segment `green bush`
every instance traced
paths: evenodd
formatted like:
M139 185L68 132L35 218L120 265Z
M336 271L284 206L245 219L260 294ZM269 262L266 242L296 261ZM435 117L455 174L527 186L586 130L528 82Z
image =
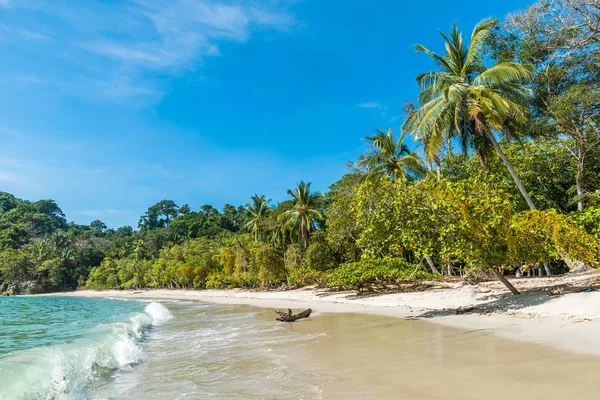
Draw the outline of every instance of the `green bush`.
M287 282L289 286L294 287L300 287L318 284L321 282L323 273L309 268L298 268L293 270L288 273Z
M284 260L285 266L288 271L292 271L298 269L303 269L307 267L305 259L305 253L304 249L300 246L296 245L289 246L284 255Z
M346 289L352 289L356 288L360 290L366 287L380 285L393 285L405 281L425 279L435 279L439 276L424 271L423 267L408 263L404 259L394 258L385 258L383 259L364 259L354 263L346 263L331 271L323 276L323 280L326 285L330 287L338 287Z
M258 276L263 286L273 283L277 284L285 281L286 274L286 270L284 262L284 258L280 250L269 244L260 244L255 250L255 263L258 270Z
M244 288L258 287L259 282L257 275L250 273L244 273L237 275L231 275L214 271L208 275L205 286L209 289L221 289Z
M334 251L325 239L322 233L318 232L313 235L313 241L306 251L306 263L308 267L316 271L326 271L334 269L338 266Z

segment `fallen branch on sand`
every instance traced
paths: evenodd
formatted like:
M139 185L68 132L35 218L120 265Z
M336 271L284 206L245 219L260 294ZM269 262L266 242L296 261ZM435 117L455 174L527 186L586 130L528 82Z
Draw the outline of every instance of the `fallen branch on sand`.
M287 309L289 310L287 312L275 310L275 312L280 316L275 320L279 321L284 322L293 322L299 320L299 319L308 318L312 312L313 311L309 308L297 314L293 314L291 309Z
M474 306L464 306L456 309L456 314L459 314L457 315L468 313L476 309L476 307Z
M440 281L422 281L421 284L423 285L430 286L447 288L454 289L458 289L464 286L464 285L468 283L464 280L456 283L451 283Z

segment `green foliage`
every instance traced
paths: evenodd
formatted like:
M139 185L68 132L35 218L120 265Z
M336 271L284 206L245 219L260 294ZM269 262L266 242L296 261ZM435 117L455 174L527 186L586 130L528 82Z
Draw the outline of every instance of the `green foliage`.
M288 273L287 280L288 286L297 287L316 284L320 282L321 273L310 268L307 265L306 251L302 246L292 245L287 250L284 255L284 261L286 269Z
M364 168L367 173L367 177L377 176L386 179L405 181L413 180L424 176L425 172L425 166L422 160L416 151L410 151L404 140L404 132L400 134L398 141L394 139L392 129L385 132L380 130L373 136L364 138L369 142L371 147L369 151L365 156L361 156L356 165L359 168Z
M211 289L221 289L244 288L253 288L259 286L259 281L256 274L249 273L245 273L238 275L231 275L220 272L213 272L207 276L206 288Z
M303 244L304 248L308 247L310 243L310 233L315 230L318 222L324 218L321 210L323 203L323 199L320 193L311 192L311 183L300 181L296 188L288 190L288 194L293 198L292 202L293 206L288 210L280 214L279 219L284 224L282 228L285 230L293 230L297 229L299 241Z
M341 262L352 262L360 259L360 248L357 244L357 241L360 236L361 232L360 226L356 223L357 215L357 207L353 204L358 187L362 181L362 175L358 174L347 174L337 182L330 186L329 191L326 195L326 201L327 205L326 212L325 236L328 244L338 255Z
M577 212L571 215L576 224L581 227L587 232L595 236L600 240L600 206L595 205L593 206L589 206L584 210L580 212Z
M571 259L579 261L596 268L600 267L600 240L573 224L568 216L559 214L553 210L546 211L530 211L517 214L513 218L509 235L510 253L513 263L536 264L559 259L565 256Z
M336 268L338 264L335 252L326 239L324 234L320 232L313 235L312 242L306 251L305 257L308 268L318 271L327 271Z
M436 279L437 275L430 274L424 271L421 266L408 263L406 260L399 258L390 258L376 259L366 258L354 263L347 263L340 265L340 267L326 274L323 279L326 284L330 287L338 287L346 289L362 289L373 286L381 286L396 285L404 281L422 279Z
M258 277L264 287L270 284L279 284L285 281L286 277L286 270L283 255L280 250L269 244L259 244L255 250L255 261L258 272Z

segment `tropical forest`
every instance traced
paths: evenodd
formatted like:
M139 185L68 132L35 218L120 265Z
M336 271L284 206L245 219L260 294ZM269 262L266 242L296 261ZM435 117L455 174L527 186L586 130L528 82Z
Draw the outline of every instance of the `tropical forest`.
M29 201L5 192L0 192L0 292L8 295L89 289L223 289L232 288L283 289L307 286L365 291L397 289L407 283L464 279L496 279L515 295L519 293L506 276L530 274L547 276L600 267L600 5L594 0L563 0L557 3L542 1L501 20L489 18L472 27L454 25L440 34L438 43L424 43L403 51L415 51L431 61L432 69L415 77L419 98L405 99L402 122L364 132L364 151L348 163L347 173L322 194L312 188L310 175L300 182L290 182L286 200L274 203L270 197L284 194L248 193L248 203L217 208L207 204L196 208L167 199L150 206L140 217L138 226L110 229L99 219L83 226L69 221L55 200Z

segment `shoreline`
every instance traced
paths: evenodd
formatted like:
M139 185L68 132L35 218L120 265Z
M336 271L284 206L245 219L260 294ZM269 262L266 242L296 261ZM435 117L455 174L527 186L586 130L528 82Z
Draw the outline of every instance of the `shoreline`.
M110 290L102 291L80 291L44 294L39 296L91 297L106 298L176 300L198 301L221 304L244 304L263 308L282 309L292 308L295 312L305 308L312 308L315 314L324 313L350 313L369 314L406 319L417 319L470 331L483 330L502 338L545 345L581 354L600 356L600 336L596 335L600 328L600 291L573 292L550 297L547 292L536 290L517 296L499 290L496 282L487 282L474 286L468 286L458 289L436 289L420 292L415 292L357 296L355 292L335 292L309 288L284 291L247 291L238 289L226 290L170 290L164 289L129 291ZM473 312L457 315L456 308L469 306L475 308ZM580 277L571 277L568 279L585 281ZM549 282L538 278L536 284Z

